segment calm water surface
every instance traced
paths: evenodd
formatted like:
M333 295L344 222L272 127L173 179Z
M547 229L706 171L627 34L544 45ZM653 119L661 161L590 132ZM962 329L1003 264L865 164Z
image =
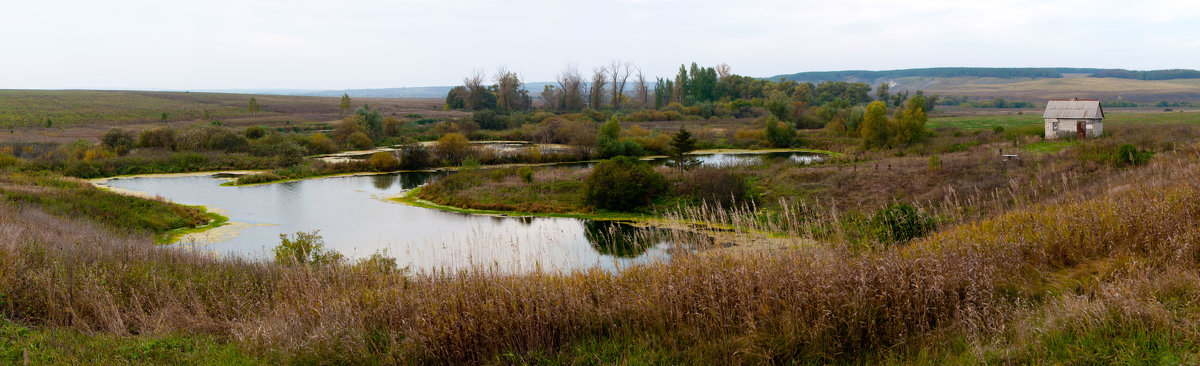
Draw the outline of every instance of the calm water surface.
M566 218L524 218L469 215L415 207L388 200L431 179L431 173L400 173L383 175L335 177L253 186L220 186L228 180L207 176L141 177L112 179L106 185L157 195L182 204L207 206L211 210L220 210L238 228L234 236L207 242L203 239L181 244L195 249L252 258L270 258L270 249L279 243L279 235L318 229L328 248L352 258L362 258L380 250L397 259L398 264L424 270L463 268L469 266L495 267L507 271L525 271L537 268L566 270L593 267L616 269L631 263L667 259L671 245L664 237L653 235L623 235L640 231L618 224Z
M441 175L437 173L408 172L382 175L333 177L254 186L220 186L227 180L211 176L164 176L117 178L107 181L106 185L160 196L181 204L205 206L230 218L231 225L219 229L233 235L201 235L178 245L219 254L255 258L271 258L270 249L279 243L279 235L318 229L328 248L351 258L363 258L379 251L397 259L398 264L418 270L453 269L480 266L516 272L538 269L568 270L594 267L617 269L635 263L667 259L671 254L711 240L658 230L635 229L624 224L565 218L500 217L462 214L415 207L388 200ZM703 165L735 165L761 163L763 159L790 159L801 164L819 159L819 155L796 153L778 154L712 154L698 157Z

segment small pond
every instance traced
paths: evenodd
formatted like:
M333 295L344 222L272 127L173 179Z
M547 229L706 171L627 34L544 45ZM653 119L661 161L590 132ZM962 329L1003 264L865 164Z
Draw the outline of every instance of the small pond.
M667 230L637 228L621 223L564 218L507 217L463 214L411 206L389 200L446 173L405 172L392 174L331 177L253 186L221 186L229 180L213 175L191 175L130 177L109 179L104 185L159 196L185 205L203 205L230 218L229 225L185 238L178 246L223 255L232 255L248 258L272 258L271 249L279 243L281 234L318 230L328 248L351 258L362 258L380 252L397 259L397 264L417 270L457 269L469 267L486 267L512 272L536 270L568 270L597 267L614 270L636 263L666 260L673 254L685 253L712 244L711 238ZM782 153L778 154L718 154L697 156L703 165L733 165L757 163L765 159L788 159L801 163L821 158L816 154Z

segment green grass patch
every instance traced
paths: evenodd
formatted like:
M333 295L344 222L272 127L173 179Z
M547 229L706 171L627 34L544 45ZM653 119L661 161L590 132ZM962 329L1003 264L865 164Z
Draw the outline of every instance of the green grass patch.
M209 224L213 219L201 209L161 201L123 195L96 188L86 181L58 176L47 172L32 173L13 173L0 175L0 199L17 204L34 204L52 214L69 217L85 217L114 228L123 229L142 230L160 234L179 228L193 228Z
M440 204L419 198L421 191L424 187L418 187L399 197L392 198L392 200L398 202L418 207L468 214L504 216L549 217L586 219L608 221L644 221L650 218L646 214L607 212L578 212L562 213L528 212L463 208Z
M1014 114L1010 115L957 116L949 117L937 117L929 119L927 128L952 127L966 129L989 129L999 126L1008 129L1012 127L1039 125L1045 123L1040 114L1027 114L1021 115ZM1146 113L1106 113L1104 124L1200 124L1200 112L1150 112Z
M1041 116L1032 114L1018 115L1015 114L1011 115L995 115L973 116L939 117L928 119L927 128L952 127L966 129L989 129L999 126L1006 128L1033 125L1039 125L1043 123Z
M0 364L13 365L86 364L131 365L233 365L270 363L268 359L246 352L234 345L222 342L210 336L178 334L155 336L115 336L106 334L90 335L76 331L61 329L31 329L0 318Z
M209 218L208 224L192 227L183 227L169 230L162 234L156 236L154 241L158 244L169 244L174 242L184 235L201 232L222 226L228 223L229 218L225 216L212 212L205 212L205 216ZM186 206L195 208L202 211L206 211L205 206Z
M1193 364L1199 360L1195 355L1198 350L1196 346L1169 331L1153 329L1147 326L1107 322L1083 329L1073 328L1051 331L1040 336L1037 341L1024 344L1024 349L1020 350L1017 357L999 363L1032 364L1093 365L1100 364L1145 365L1166 365Z

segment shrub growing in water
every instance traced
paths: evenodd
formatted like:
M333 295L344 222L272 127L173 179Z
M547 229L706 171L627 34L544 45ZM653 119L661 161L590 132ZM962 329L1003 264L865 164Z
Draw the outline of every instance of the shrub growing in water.
M343 259L342 255L334 251L324 250L324 239L315 230L311 232L297 232L290 238L285 234L280 234L280 244L274 248L275 261L283 264L310 264L317 265L338 263Z
M661 195L668 187L664 176L654 171L649 165L634 158L621 156L612 159L600 162L585 180L585 199L587 203L601 209L620 211L626 211L648 205L653 199Z
M431 152L427 148L420 144L415 142L410 141L400 145L400 159L401 167L405 169L422 169L427 167L431 164L432 156Z

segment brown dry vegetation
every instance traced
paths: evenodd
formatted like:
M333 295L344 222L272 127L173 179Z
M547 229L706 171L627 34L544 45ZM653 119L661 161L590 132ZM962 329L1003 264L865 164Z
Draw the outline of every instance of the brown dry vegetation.
M0 125L4 130L0 135L0 142L50 142L65 143L81 139L96 141L105 132L115 126L135 130L166 125L179 127L208 122L201 118L207 109L212 119L221 121L224 125L239 128L258 125L265 125L274 127L307 125L315 123L334 123L347 115L339 110L340 98L325 97L207 93L68 90L64 91L16 90L0 90ZM411 114L418 114L425 118L443 118L468 116L463 112L442 110L443 100L434 99L353 98L354 108L366 104L388 116L402 117ZM252 97L256 99L262 110L253 115L247 111L248 100ZM43 126L46 119L54 121L50 129ZM163 113L169 115L166 121L160 120Z
M253 351L280 355L282 362L484 363L489 362L647 363L892 362L974 363L1109 362L1193 362L1200 336L1193 325L1199 315L1200 285L1200 147L1194 143L1162 154L1147 165L1112 174L1112 179L1083 181L1081 189L1061 193L1056 203L1024 203L997 217L963 225L909 244L860 253L837 245L735 255L714 252L613 272L503 274L484 269L453 273L407 274L363 265L291 266L223 260L156 247L147 238L118 236L83 220L48 216L36 208L0 207L0 291L2 316L22 323L112 334L159 334L167 332L210 334Z

